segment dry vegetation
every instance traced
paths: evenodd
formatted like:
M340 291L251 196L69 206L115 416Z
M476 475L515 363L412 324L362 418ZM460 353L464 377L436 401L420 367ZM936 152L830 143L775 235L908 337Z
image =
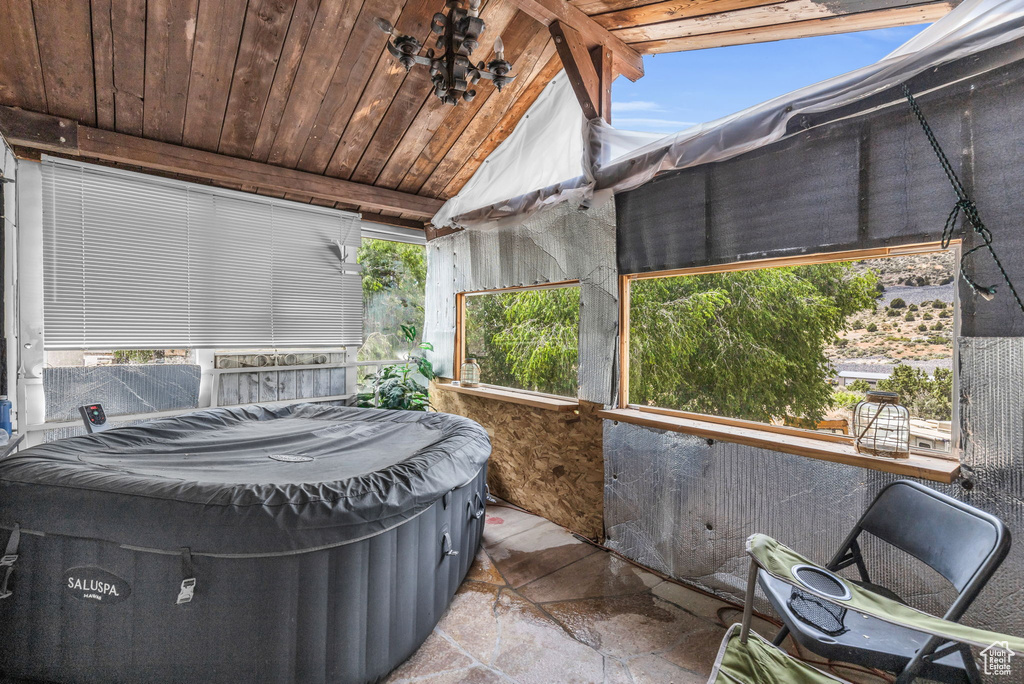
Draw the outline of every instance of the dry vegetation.
M951 251L932 254L879 259L859 263L860 267L875 271L883 288L874 311L861 313L851 318L850 327L839 344L829 349L829 357L838 362L859 359L888 359L892 361L922 361L951 358L952 352L955 256Z

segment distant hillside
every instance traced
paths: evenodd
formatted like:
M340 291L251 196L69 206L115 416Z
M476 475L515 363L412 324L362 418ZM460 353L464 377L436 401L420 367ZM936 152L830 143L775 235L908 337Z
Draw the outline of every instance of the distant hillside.
M896 257L859 262L857 268L876 272L882 289L875 310L851 317L849 331L843 335L841 343L829 349L829 356L839 366L847 366L856 359L861 364L866 361L889 365L898 362L932 362L923 365L932 367L936 365L948 367L952 358L953 319L955 288L956 259L954 252L940 252L931 254Z

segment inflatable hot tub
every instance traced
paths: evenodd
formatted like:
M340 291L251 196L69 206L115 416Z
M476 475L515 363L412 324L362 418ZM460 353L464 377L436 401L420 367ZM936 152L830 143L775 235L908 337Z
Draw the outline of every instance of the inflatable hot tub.
M259 407L210 410L32 447L0 461L0 549L15 557L0 608L0 675L57 682L371 682L379 680L416 650L442 615L472 562L482 532L489 439L480 425L455 415L302 405L279 408Z

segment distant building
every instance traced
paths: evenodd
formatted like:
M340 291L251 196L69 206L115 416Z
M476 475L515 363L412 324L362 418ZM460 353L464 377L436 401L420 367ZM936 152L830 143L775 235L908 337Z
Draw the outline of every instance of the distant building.
M911 448L920 448L946 452L951 452L951 421L924 420L911 418L910 423L910 436Z
M888 378L892 374L881 372L873 372L850 370L838 372L836 378L838 386L846 386L858 380L865 380L872 388L876 387L878 382Z

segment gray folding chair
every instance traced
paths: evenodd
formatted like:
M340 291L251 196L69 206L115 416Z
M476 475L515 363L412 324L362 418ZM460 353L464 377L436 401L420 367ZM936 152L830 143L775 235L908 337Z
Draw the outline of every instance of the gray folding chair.
M766 535L755 534L747 539L746 550L751 559L742 622L726 631L707 684L851 684L846 680L832 675L794 657L760 637L751 629L755 591L759 578L765 577L800 591L827 606L853 616L854 621L868 618L935 638L941 643L973 645L984 649L1006 667L1013 654L1024 652L1024 638L971 627L925 613L843 578L811 561ZM896 680L902 684L908 684L917 678L909 664Z
M912 556L933 569L954 587L958 595L942 617L951 622L958 621L1002 562L1010 547L1010 533L998 518L912 481L898 481L886 487L875 499L826 568L833 571L855 566L860 578L853 583L880 595L904 603L895 593L872 583L859 538L866 532ZM789 633L799 645L822 657L899 674L898 683L919 676L943 682L982 682L969 647L867 615L846 612L761 571L758 582L785 624L773 642L779 646Z

